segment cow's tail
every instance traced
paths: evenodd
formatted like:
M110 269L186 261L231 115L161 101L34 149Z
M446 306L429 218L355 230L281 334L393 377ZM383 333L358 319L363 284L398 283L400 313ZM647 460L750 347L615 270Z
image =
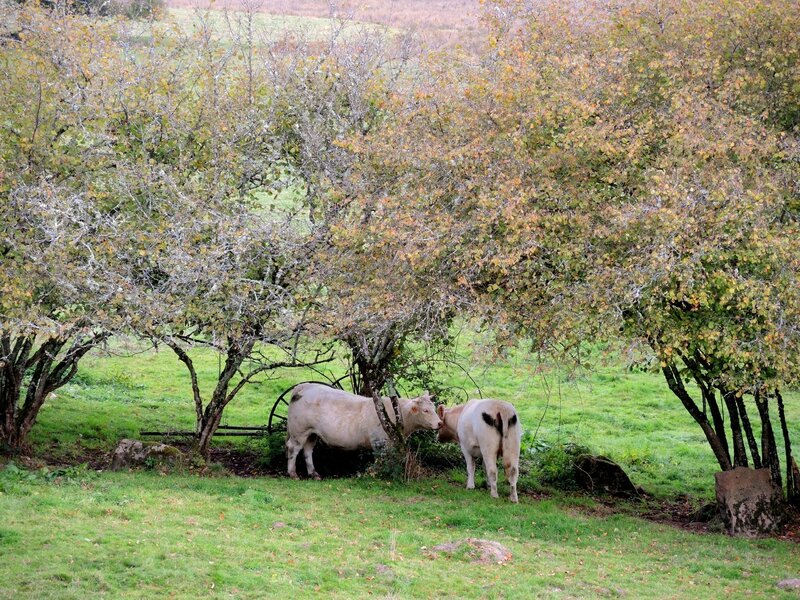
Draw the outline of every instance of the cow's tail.
M495 416L485 412L482 413L482 417L485 423L494 428L498 431L500 438L500 444L498 452L498 456L508 457L511 458L519 455L520 446L518 430L519 424L516 412L512 409L504 415L502 410L498 410Z

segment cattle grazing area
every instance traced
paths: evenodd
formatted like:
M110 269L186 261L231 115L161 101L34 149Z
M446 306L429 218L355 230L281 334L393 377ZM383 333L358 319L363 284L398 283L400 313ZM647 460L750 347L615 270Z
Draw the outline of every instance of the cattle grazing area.
M524 497L515 505L437 478L400 486L369 479L339 479L319 482L269 478L247 479L142 472L113 474L71 469L50 475L3 470L0 475L4 521L0 530L4 558L0 567L0 595L5 598L75 598L100 595L111 598L148 598L172 595L177 598L352 597L454 598L564 596L586 598L613 596L719 599L721 593L735 597L774 598L778 592L775 584L797 570L796 544L774 540L752 541L689 532L623 515L610 515L587 499ZM514 556L505 564L474 564L468 550L435 556L433 547L470 538L488 539L502 543Z
M776 539L740 540L672 518L664 505L694 510L713 495L714 465L694 424L651 374L630 372L617 363L577 377L551 371L545 380L528 369L532 358L523 353L495 364L468 363L485 396L509 398L516 406L525 431L535 431L540 446L577 442L617 460L651 496L640 503L563 491L532 467L530 444L523 446L518 505L508 502L509 488L500 468L498 500L490 497L480 463L476 473L478 490L467 490L464 462L458 450L451 467L406 484L366 476L294 481L287 476L283 441L215 439L212 456L223 461L240 453L257 471L250 478L231 475L222 468L179 470L153 468L121 473L107 472L108 456L119 438L136 437L139 429L191 428L192 410L183 393L188 379L170 353L153 351L131 356L90 356L77 380L43 410L32 444L50 466L43 471L35 460L0 471L0 504L4 517L0 530L5 557L0 563L0 597L77 597L98 592L108 597L196 596L257 598L266 596L525 597L555 595L583 598L611 596L690 598L718 598L720 594L772 598L778 593L775 584L797 572L797 542ZM263 424L271 401L299 375L291 372L256 387L230 405L227 424ZM451 553L433 552L434 547L474 538L499 542L513 554L506 564L476 564L468 545ZM201 386L212 383L219 367L213 352L195 352ZM455 371L446 378L452 386L466 383ZM258 467L274 448L275 465ZM800 415L792 409L792 431L800 429ZM545 467L555 471L557 460Z

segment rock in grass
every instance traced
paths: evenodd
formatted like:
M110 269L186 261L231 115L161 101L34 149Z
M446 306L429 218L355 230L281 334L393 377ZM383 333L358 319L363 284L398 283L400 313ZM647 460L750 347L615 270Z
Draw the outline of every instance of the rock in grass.
M464 540L437 545L431 549L430 554L437 556L441 553L453 554L463 549L471 562L481 564L503 564L511 560L512 554L507 548L498 542L494 541L475 538L468 538Z
M777 587L781 589L800 589L800 578L794 578L790 579L786 579L781 581L777 583Z
M575 473L576 481L586 490L597 493L605 493L617 496L628 497L636 497L640 495L639 491L624 471L618 464L604 456L594 456L586 454L578 457L575 463Z
M114 471L141 466L152 466L158 464L167 464L173 466L184 464L185 456L181 451L174 447L166 444L154 442L143 442L138 440L122 439L119 443L113 454L110 470Z

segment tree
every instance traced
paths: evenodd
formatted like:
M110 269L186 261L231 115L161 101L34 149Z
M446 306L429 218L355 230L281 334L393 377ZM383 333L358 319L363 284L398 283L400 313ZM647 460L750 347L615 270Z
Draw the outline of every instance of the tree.
M101 25L92 30L91 25L75 18L28 7L2 5L0 17L10 27L0 46L0 67L4 73L0 85L0 213L0 420L0 447L16 453L25 447L26 439L48 395L66 383L75 375L80 358L109 337L108 321L98 318L98 308L115 293L100 276L94 247L99 211L85 182L107 166L111 148L97 127L107 116L97 96L99 88L115 86L100 74L100 66L115 61L108 44L113 31ZM89 38L99 43L86 43Z
M797 100L798 22L791 2L629 3L616 10L590 4L580 16L553 4L528 8L509 1L491 18L492 36L480 67L440 73L436 86L421 92L403 108L394 135L370 145L372 160L399 175L378 215L387 235L413 240L414 226L423 222L433 242L417 263L424 270L441 261L466 292L478 299L501 328L533 337L539 347L572 351L588 340L621 340L655 357L669 386L703 430L722 470L749 461L770 467L775 483L781 482L769 403L780 403L780 389L796 384L800 368L797 331L798 307ZM798 498L783 408L777 406L785 443L789 497ZM749 419L758 413L763 441L759 451ZM685 381L696 382L702 398L695 401Z
M451 313L440 299L429 294L424 300L413 295L425 288L409 279L410 271L395 260L389 245L371 239L370 215L393 174L372 170L363 149L364 140L386 135L392 96L405 93L411 79L408 66L412 58L409 38L394 39L373 28L364 28L344 19L321 44L296 36L270 48L267 71L281 116L274 131L281 144L286 172L274 185L299 191L302 204L307 205L315 258L307 275L320 286L310 318L319 337L339 340L349 349L351 361L351 383L354 391L368 396L381 392L390 377L404 378L398 368L416 340L447 339Z
M303 229L294 207L270 208L256 191L277 174L277 155L267 123L275 121L270 87L253 85L257 68L252 58L253 37L248 35L223 44L213 23L203 19L191 35L160 36L150 29L146 51L130 41L141 35L140 27L25 6L8 8L18 29L0 49L4 67L2 121L0 184L3 195L3 275L2 319L4 436L10 446L20 446L47 394L74 375L78 360L113 331L136 332L169 344L191 372L198 419L198 447L204 456L224 408L245 382L274 367L297 360L303 313L292 313L303 296L289 285L304 280L297 264L306 258ZM187 344L208 343L225 354L227 362L209 402L204 408ZM259 355L262 342L287 345L292 358L255 365L236 382L237 373ZM24 405L18 401L24 381L29 390Z
M211 441L226 407L246 384L281 367L308 365L329 359L325 349L311 351L307 362L300 341L305 332L306 303L315 286L306 283L305 270L313 255L307 238L308 212L291 202L277 205L264 190L283 173L279 144L270 126L281 118L270 82L256 69L254 31L235 28L225 40L219 32L220 21L199 20L195 35L154 41L144 60L136 50L126 55L134 86L119 100L122 110L115 114L118 146L124 148L110 185L110 197L132 199L134 218L116 222L103 236L122 252L108 275L123 292L127 330L170 347L189 372L196 415L195 446L202 457L208 460ZM221 354L223 363L208 399L200 388L190 349L197 346L210 347ZM267 347L280 350L280 358L267 354Z

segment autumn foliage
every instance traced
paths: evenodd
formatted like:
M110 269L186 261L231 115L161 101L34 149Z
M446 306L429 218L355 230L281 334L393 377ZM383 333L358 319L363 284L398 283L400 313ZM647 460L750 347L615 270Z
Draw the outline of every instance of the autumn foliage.
M63 340L53 359L75 339L82 353L119 330L169 345L191 370L186 350L199 342L216 347L228 360L213 398L205 405L195 389L199 434L207 442L238 386L271 365L235 375L264 342L289 351L287 363L298 364L298 346L344 342L371 390L409 362L405 348L445 345L455 316L491 324L499 341L529 338L538 349L582 360L585 348L606 340L643 368L655 368L703 431L721 469L763 464L796 502L799 486L780 393L800 380L800 189L800 14L791 0L630 2L497 2L484 4L485 46L416 56L405 38L337 29L325 45L290 36L278 43L259 41L250 15L226 16L226 38L202 15L192 32L140 30L134 25L54 13L31 5L7 10L8 32L3 32L0 137L2 366L6 432L11 430L25 373L37 368L26 352L49 339ZM774 433L780 426L785 447L779 452Z
M403 101L391 132L371 147L378 167L396 175L396 184L380 207L373 235L402 240L408 262L439 271L482 305L511 334L531 335L540 347L576 355L583 344L601 340L620 341L646 365L650 359L703 430L722 469L749 464L770 466L775 482L782 482L771 421L777 415L786 434L780 389L797 384L800 304L797 194L800 54L797 11L792 2L628 2L614 8L584 3L584 11L554 4L528 7L510 1L489 14L490 45L479 67L432 64L430 84ZM798 493L790 446L785 434L786 470L790 497ZM750 418L761 421L761 443L756 442ZM424 224L426 245L422 241L411 224Z

